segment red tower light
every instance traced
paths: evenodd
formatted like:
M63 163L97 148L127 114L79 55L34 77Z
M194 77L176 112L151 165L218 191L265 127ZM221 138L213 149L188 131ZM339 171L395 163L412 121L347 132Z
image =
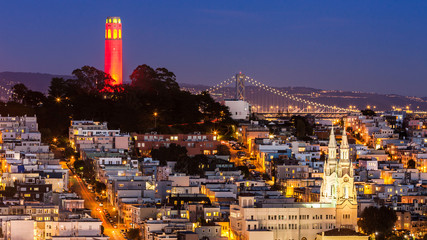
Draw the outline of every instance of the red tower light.
M106 21L105 34L105 60L104 71L110 75L115 80L114 85L123 84L122 63L122 25L120 17L107 17Z

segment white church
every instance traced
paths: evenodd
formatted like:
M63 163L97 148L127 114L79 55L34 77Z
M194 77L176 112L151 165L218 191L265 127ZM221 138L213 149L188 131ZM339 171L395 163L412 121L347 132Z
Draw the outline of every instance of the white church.
M295 202L287 202L270 200L260 203L255 203L255 196L239 196L239 203L235 205L230 205L230 217L231 239L235 239L250 240L254 239L271 240L306 240L315 239L317 234L337 228L345 228L355 230L357 226L357 197L354 183L353 170L351 162L349 158L349 147L347 137L345 130L343 132L341 145L339 149L339 159L337 153L338 148L333 130L332 128L330 136L328 148L328 157L324 165L324 173L320 196L320 202L311 202L307 203Z

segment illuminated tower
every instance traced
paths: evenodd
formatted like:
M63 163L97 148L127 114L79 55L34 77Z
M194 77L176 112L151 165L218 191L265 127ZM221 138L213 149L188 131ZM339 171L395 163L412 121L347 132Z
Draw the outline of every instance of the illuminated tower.
M123 83L122 68L122 25L120 17L107 17L106 21L105 34L105 60L104 71L110 75L115 80L114 85L121 84Z

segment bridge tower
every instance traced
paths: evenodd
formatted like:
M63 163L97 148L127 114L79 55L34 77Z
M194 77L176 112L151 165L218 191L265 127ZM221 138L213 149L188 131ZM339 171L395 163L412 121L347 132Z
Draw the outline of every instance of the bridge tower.
M244 84L245 80L245 75L240 72L241 73L236 74L236 100L241 100L245 101L245 88Z

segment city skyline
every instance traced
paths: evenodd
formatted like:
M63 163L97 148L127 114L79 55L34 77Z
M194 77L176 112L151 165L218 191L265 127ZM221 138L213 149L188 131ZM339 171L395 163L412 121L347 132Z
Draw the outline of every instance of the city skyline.
M36 72L68 75L75 69L87 64L103 70L103 27L106 16L120 16L125 21L123 45L123 74L125 82L133 69L142 63L155 67L166 67L176 74L179 83L197 83L213 85L241 71L273 86L300 86L324 89L351 90L425 97L424 90L427 84L424 78L427 74L425 66L427 49L424 45L427 33L422 27L427 21L420 10L427 5L421 1L402 4L381 1L365 3L355 2L294 2L272 3L260 6L254 2L201 3L195 2L180 3L169 1L155 2L135 2L119 3L94 1L89 3L80 1L62 4L51 1L36 3L28 1L25 8L13 2L0 2L2 16L13 24L7 24L3 30L4 37L0 41L0 71ZM404 89L400 84L405 81ZM32 11L37 6L38 11Z
M426 2L309 0L305 1L171 1L48 0L36 2L23 0L18 2L0 0L0 14L5 22L0 30L0 239L27 240L178 240L332 240L337 239L368 240L427 239L427 94L426 67L427 59Z

